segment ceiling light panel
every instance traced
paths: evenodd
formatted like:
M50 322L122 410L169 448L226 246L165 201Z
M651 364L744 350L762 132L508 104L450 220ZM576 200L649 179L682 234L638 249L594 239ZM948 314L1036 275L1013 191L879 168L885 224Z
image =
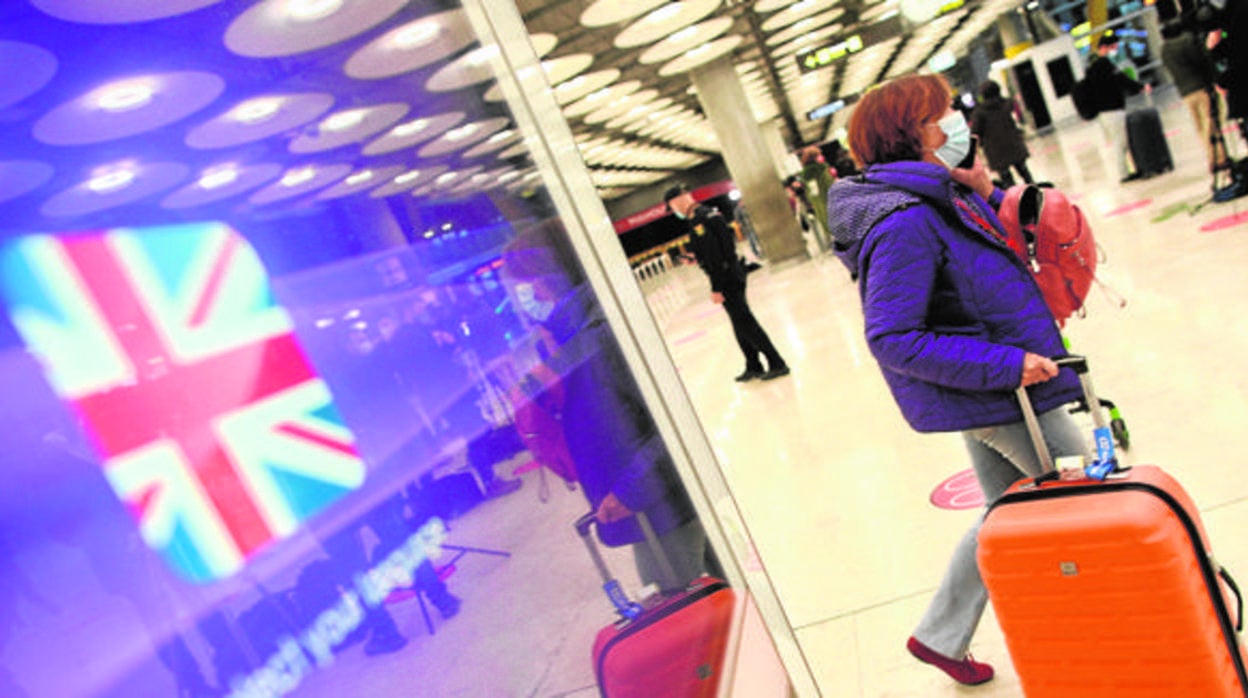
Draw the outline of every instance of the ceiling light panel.
M844 13L841 8L834 8L796 21L792 24L768 36L764 42L769 46L773 46L781 44L807 33L824 28L840 19Z
M346 61L344 72L350 77L358 79L381 79L417 70L453 55L475 41L475 37L462 10L453 10L423 17L390 30L356 50Z
M241 101L216 117L191 129L184 140L188 146L197 149L221 149L258 141L292 130L318 119L332 108L335 99L327 93L295 93L291 94L264 94Z
M107 2L84 2L80 0L30 0L32 5L51 16L71 22L94 24L118 24L144 22L183 14L221 2L221 0L113 0Z
M343 110L332 113L319 122L311 131L298 136L290 142L289 151L298 154L305 154L329 150L349 144L363 141L376 134L389 128L402 119L411 110L407 104L399 103L384 104Z
M579 19L580 24L586 27L602 27L627 21L665 4L669 0L630 0L626 2L619 0L596 0L583 11Z
M733 19L729 17L719 17L687 27L671 34L663 40L651 46L642 53L638 59L641 64L650 64L666 61L724 34L732 27Z
M617 69L607 69L579 75L556 85L553 91L557 102L561 105L567 105L616 81L622 73Z
M289 56L303 53L335 44L365 32L385 21L407 4L406 0L370 0L366 2L351 2L328 0L264 0L248 8L230 24L225 33L225 45L237 55L258 58Z
M663 65L659 70L659 76L667 77L694 69L730 54L744 40L740 35L725 37L700 45L688 51L679 57Z
M615 37L614 44L617 48L630 48L642 46L664 39L671 34L699 21L708 16L720 6L722 0L684 0L680 2L670 2L659 6L628 26Z
M110 141L154 130L179 121L199 111L215 100L226 89L224 80L212 72L183 72L134 75L109 81L72 100L57 107L37 120L32 132L37 140L52 145L84 145Z
M761 24L761 29L766 32L776 31L788 26L799 20L830 10L836 5L839 0L802 0L790 4L778 12L767 17Z

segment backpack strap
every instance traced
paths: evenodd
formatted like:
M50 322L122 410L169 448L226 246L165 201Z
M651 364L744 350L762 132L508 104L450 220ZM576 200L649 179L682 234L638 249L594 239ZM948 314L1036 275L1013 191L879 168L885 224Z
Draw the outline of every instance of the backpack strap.
M1024 236L1028 261L1033 272L1039 271L1039 264L1036 257L1037 239L1035 229L1040 220L1044 204L1044 193L1040 187L1033 185L1027 185L1020 196L1018 204L1018 215L1019 227Z

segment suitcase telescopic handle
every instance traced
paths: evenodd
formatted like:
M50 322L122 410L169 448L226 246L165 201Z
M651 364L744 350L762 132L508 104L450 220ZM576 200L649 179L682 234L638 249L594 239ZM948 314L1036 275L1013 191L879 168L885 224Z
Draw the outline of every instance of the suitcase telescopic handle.
M594 512L590 512L576 519L574 526L585 545L603 581L604 591L620 613L631 620L641 613L641 607L628 599L617 580L611 572L592 533L592 529L598 522ZM661 576L664 590L680 589L683 585L678 578L671 562L661 544L648 516L643 512L634 512L635 517L645 540L656 560Z
M1086 357L1072 354L1052 359L1061 368L1070 368L1077 374L1095 427L1094 433L1097 447L1097 462L1108 466L1109 470L1117 470L1117 463L1113 445L1112 433L1101 409L1101 404L1096 395ZM1057 478L1056 468L1043 436L1035 411L1026 388L1021 386L1015 390L1027 429L1045 475L1037 479L1037 483Z

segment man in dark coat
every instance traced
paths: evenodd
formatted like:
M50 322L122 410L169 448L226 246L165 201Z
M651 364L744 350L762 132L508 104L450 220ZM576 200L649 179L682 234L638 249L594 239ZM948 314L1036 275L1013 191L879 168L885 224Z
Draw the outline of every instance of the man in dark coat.
M713 301L722 305L730 318L737 341L745 359L745 370L734 379L740 382L756 379L769 380L790 374L790 369L750 310L746 297L746 271L736 251L735 238L724 217L714 207L699 205L683 186L677 185L668 189L664 196L664 202L673 214L687 222L690 229L689 246L699 265L710 281ZM761 358L765 356L768 361L765 370Z
M996 82L989 80L981 84L979 90L980 100L971 114L971 130L979 137L981 146L990 168L997 173L999 180L1005 188L1015 184L1011 171L1012 167L1027 184L1033 183L1033 178L1026 164L1029 152L1013 114L1013 103L1002 96L1000 87Z
M1085 81L1091 86L1089 91L1100 99L1097 119L1116 157L1120 180L1125 182L1140 178L1140 173L1131 173L1128 164L1128 146L1126 134L1125 96L1137 94L1143 90L1144 86L1123 74L1108 56L1117 49L1117 38L1110 32L1101 38L1097 46L1098 55L1087 68Z

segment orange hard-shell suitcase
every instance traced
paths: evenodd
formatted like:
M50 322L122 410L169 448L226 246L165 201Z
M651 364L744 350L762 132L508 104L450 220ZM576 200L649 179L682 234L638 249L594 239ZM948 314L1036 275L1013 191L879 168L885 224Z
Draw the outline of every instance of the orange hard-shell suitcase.
M979 533L978 565L1027 698L1197 698L1248 697L1245 653L1237 634L1242 622L1242 600L1228 573L1215 562L1196 506L1177 481L1155 466L1138 466L1110 473L1106 479L1061 480L1055 473L1014 484L989 510ZM1020 398L1042 461L1052 467L1024 392ZM1086 364L1078 364L1091 405L1097 404L1086 377Z

